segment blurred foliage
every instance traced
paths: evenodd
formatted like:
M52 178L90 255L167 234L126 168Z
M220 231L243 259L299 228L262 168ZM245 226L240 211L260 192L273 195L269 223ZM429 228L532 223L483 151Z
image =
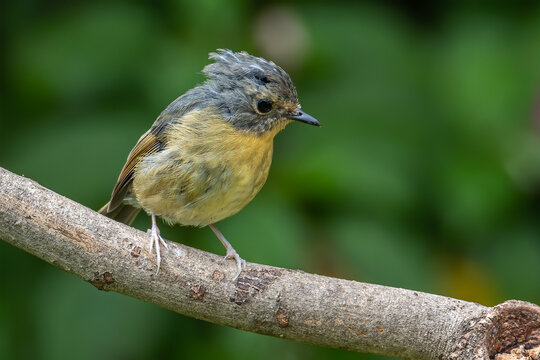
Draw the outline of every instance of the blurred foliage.
M207 62L207 53L221 47L247 51L274 60L292 74L305 110L323 123L320 129L294 124L277 137L273 167L263 192L244 210L219 226L246 260L334 276L436 293L491 305L513 298L540 303L540 10L538 2L411 2L397 6L389 2L250 2L246 0L224 1L57 1L21 0L2 3L2 35L0 119L0 166L33 179L55 191L95 209L106 202L129 150L167 104L203 79L199 72ZM203 323L118 294L104 292L0 241L0 359L125 359L170 358L271 359L383 359L300 344ZM210 230L162 226L165 237L221 254L223 249ZM150 220L141 214L134 226L146 230Z

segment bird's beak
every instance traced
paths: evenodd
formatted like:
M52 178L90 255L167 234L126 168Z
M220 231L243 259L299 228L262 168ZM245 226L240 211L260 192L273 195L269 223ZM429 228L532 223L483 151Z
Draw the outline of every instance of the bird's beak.
M315 119L315 118L308 114L299 110L296 114L288 115L287 118L289 119L298 121L303 122L310 125L320 126L320 125L319 121Z

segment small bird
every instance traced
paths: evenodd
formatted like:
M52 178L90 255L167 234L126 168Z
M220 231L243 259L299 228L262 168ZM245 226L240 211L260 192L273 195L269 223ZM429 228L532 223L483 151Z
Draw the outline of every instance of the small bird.
M284 70L270 61L241 52L220 49L209 54L209 59L215 61L203 69L206 81L177 98L161 113L149 130L142 135L130 153L113 190L110 201L98 211L102 214L129 225L142 208L152 217L152 227L148 231L151 237L150 252L155 246L157 261L157 272L159 272L161 261L160 243L168 249L156 223L156 216L161 217L166 223L200 227L209 226L226 249L226 259L234 259L237 265L236 280L246 264L214 224L235 214L247 205L261 189L267 178L272 158L274 136L293 120L316 126L321 126L315 118L300 110L296 89L289 76Z

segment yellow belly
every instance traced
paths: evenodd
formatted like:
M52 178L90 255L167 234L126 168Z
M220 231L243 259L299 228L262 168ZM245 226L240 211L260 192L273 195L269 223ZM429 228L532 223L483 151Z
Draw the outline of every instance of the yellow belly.
M165 149L144 159L136 166L132 191L141 207L146 211L160 216L168 222L186 225L203 226L217 222L236 213L249 203L265 183L271 163L273 146L273 137L280 129L259 136L244 132L239 132L230 125L217 118L200 121L200 111L194 111L185 116L180 123L169 129Z

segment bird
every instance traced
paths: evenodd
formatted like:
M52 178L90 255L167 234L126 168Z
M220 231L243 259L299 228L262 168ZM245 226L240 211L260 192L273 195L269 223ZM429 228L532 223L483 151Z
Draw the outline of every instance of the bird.
M251 55L244 51L236 52L226 49L219 49L209 54L210 63L203 68L202 72L206 77L203 83L189 90L168 105L151 126L139 139L129 154L112 192L111 198L99 211L102 215L130 225L142 208L151 217L152 225L148 232L150 236L150 254L155 247L158 273L161 265L161 245L169 249L161 234L155 217L159 217L167 223L198 227L209 226L226 249L226 259L236 260L236 272L233 280L237 279L247 264L244 260L216 227L216 223L237 213L249 203L261 189L267 179L272 159L274 137L290 123L296 121L320 127L318 120L301 110L296 89L289 75L280 67L273 62Z

